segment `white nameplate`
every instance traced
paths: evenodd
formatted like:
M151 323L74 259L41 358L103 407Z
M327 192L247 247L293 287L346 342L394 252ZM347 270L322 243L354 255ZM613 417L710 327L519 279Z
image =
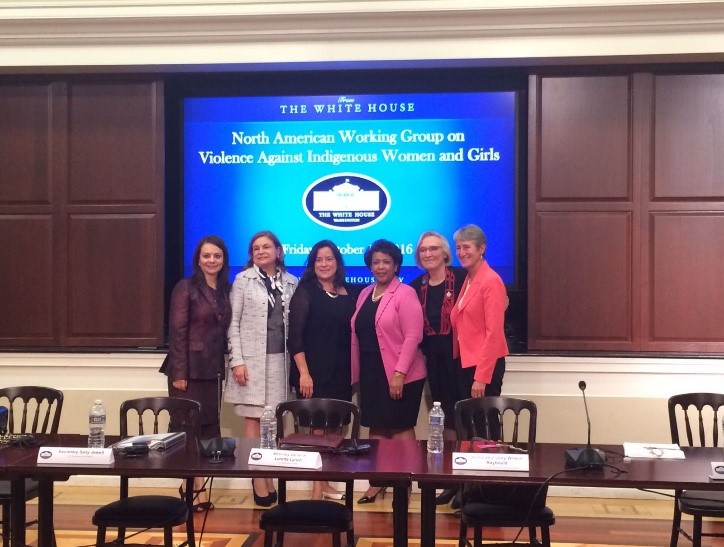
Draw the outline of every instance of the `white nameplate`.
M475 470L519 471L529 471L529 454L505 453L483 453L461 452L454 452L452 455L452 469Z
M37 464L90 465L107 465L114 462L113 450L109 448L66 447L40 447L37 460Z
M250 452L248 463L250 465L256 465L299 468L310 469L317 469L322 467L322 460L319 452L301 451L270 449L252 448Z
M724 462L711 462L711 473L710 478L713 480L724 480Z

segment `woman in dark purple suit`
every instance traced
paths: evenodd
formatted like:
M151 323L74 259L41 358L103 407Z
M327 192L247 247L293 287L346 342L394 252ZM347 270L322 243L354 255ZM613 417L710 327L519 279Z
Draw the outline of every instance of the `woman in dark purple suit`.
M220 396L220 386L225 373L226 335L231 319L228 253L225 243L218 236L210 235L200 239L193 256L193 273L191 277L179 281L172 292L169 316L169 353L162 370L168 377L168 388L169 396L195 400L201 404L201 439L207 439L220 436L219 406ZM206 494L202 478L195 478L195 511L199 512L213 508Z

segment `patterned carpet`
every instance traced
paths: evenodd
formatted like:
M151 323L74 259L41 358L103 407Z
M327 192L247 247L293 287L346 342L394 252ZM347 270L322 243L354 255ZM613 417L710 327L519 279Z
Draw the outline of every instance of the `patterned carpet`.
M252 545L256 537L256 534L233 534L205 533L200 545L197 541L197 547L246 547ZM91 547L95 546L96 535L95 531L56 530L57 547ZM156 532L152 531L138 534L132 538L128 537L128 542L134 544L163 545L163 531ZM28 529L26 540L28 547L37 547L37 531ZM174 534L174 543L178 545L185 540L185 534ZM116 537L110 532L109 539Z
M200 545L196 543L198 547L248 547L256 541L256 534L232 534L206 533ZM95 531L87 531L56 530L57 547L92 547L95 543ZM130 540L134 544L163 545L163 537L161 533L146 532L137 535ZM359 537L355 547L392 547L392 538L379 538ZM627 547L627 546L561 543L553 543L551 547ZM35 547L37 543L37 537L34 530L28 530L27 542L29 547ZM458 544L456 540L449 540L437 539L436 546L444 547L454 547ZM174 535L174 544L180 544L186 537L181 535ZM420 544L418 539L410 539L408 544L412 547Z

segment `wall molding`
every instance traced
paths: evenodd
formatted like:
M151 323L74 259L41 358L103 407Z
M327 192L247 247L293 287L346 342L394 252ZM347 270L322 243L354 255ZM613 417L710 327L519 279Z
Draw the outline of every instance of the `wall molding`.
M106 1L60 0L52 3L9 1L0 4L0 50L4 66L140 65L209 64L248 64L383 61L564 58L586 56L667 55L712 55L721 60L724 37L724 1L630 2L597 2L577 6L571 1L520 0L516 2L455 0L273 1Z

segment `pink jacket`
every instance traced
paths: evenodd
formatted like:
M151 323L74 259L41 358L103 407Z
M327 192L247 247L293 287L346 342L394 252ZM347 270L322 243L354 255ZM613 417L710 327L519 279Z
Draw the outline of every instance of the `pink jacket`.
M490 382L497 359L509 355L504 332L504 317L507 304L506 290L501 278L487 263L483 262L465 293L465 287L468 282L467 276L451 314L451 320L453 332L453 353L455 357L460 356L463 368L477 366L473 379L486 384Z
M404 384L426 378L426 369L423 355L419 347L423 334L423 312L416 293L411 287L402 284L396 277L390 284L381 299L375 318L377 337L387 377L389 383L395 371L406 374ZM352 384L359 382L360 361L359 356L359 344L355 329L355 321L360 308L375 286L371 285L362 290L357 301L357 307L351 321L352 330L351 349L351 370Z

